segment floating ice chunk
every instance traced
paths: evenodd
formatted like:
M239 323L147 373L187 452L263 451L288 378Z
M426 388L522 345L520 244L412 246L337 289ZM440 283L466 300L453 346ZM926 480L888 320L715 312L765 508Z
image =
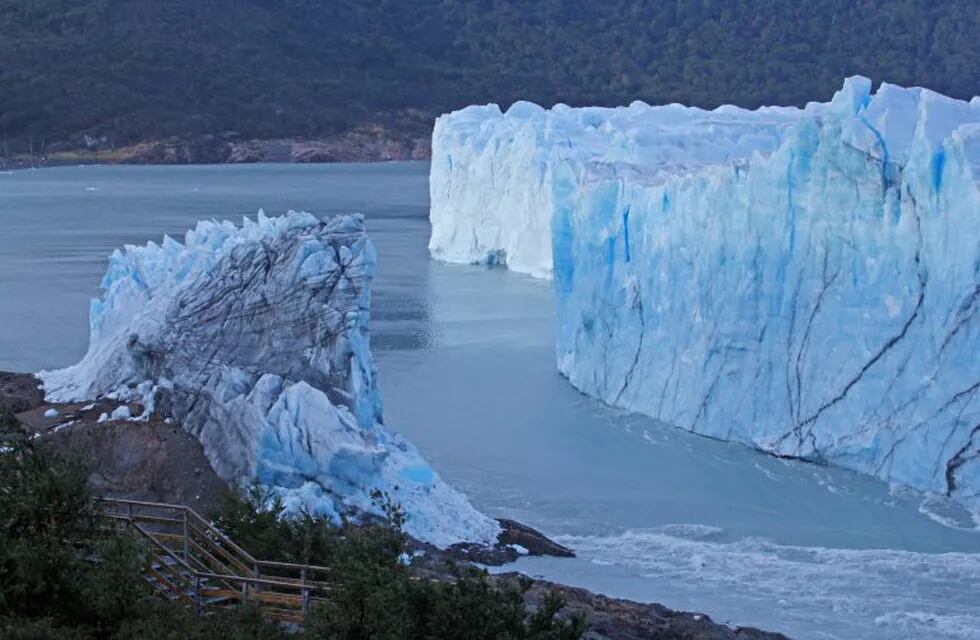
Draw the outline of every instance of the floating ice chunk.
M43 414L45 418L53 418L58 416L59 415L59 411L55 408L51 408L47 410Z

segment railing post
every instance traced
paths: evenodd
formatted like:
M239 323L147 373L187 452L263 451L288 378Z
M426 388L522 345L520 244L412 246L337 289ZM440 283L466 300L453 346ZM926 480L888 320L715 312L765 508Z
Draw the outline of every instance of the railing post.
M197 606L197 612L199 616L202 613L203 607L202 595L201 590L201 576L196 574L195 577L195 594Z
M307 567L303 566L301 570L301 587L302 601L301 608L304 621L308 614L309 604L309 590L307 587Z
M188 514L186 509L182 510L183 518L183 558L185 563L189 564L189 531Z

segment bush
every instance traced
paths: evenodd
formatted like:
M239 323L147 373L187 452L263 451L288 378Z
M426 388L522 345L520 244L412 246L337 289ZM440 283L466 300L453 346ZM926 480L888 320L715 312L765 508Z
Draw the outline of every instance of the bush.
M312 640L519 640L575 640L583 635L586 625L582 618L574 616L564 621L558 616L565 603L557 593L551 593L536 612L528 612L524 600L530 581L502 583L492 581L484 570L452 567L453 580L441 581L418 578L402 560L408 539L401 529L405 513L384 494L374 494L375 501L387 517L386 523L360 527L347 522L338 528L324 519L305 514L295 518L276 518L283 505L260 487L251 487L243 497L229 496L214 521L255 556L282 561L302 562L330 567L330 582L335 585L307 620L305 635Z
M51 618L31 619L11 618L6 620L0 619L0 639L5 640L89 640L94 637L90 630L68 625L62 626Z
M9 439L24 434L24 429L16 417L8 408L0 408L0 443Z
M62 603L68 606L77 598L87 568L72 543L79 540L91 540L96 532L98 522L92 500L86 488L87 473L81 465L58 457L44 447L36 446L27 438L7 439L7 449L0 457L0 610L15 614L41 616Z
M188 609L161 604L148 608L142 616L124 621L111 640L285 640L292 637L276 624L267 620L254 608L242 607L218 611L207 616L200 616Z
M224 533L254 556L263 559L277 559L288 562L296 561L297 557L296 550L293 546L283 547L283 541L294 542L293 523L280 517L284 507L282 501L262 485L255 483L246 489L243 495L231 492L225 496L220 506L212 516L213 523Z
M87 467L22 434L7 438L0 452L0 612L0 640L214 640L283 640L288 637L322 640L576 640L586 628L581 618L560 619L563 600L553 593L535 613L527 610L524 597L529 583L498 583L476 568L455 569L449 581L420 580L403 561L407 538L401 530L405 514L384 495L375 496L387 520L382 524L336 526L310 513L294 518L279 518L283 504L262 488L252 487L243 497L230 496L218 513L215 522L257 557L327 566L332 588L311 614L301 635L288 633L253 609L242 606L201 617L189 609L151 600L143 573L148 557L142 541L118 530L102 513L86 486Z
M0 609L9 615L65 622L74 625L87 624L97 628L112 626L135 611L146 595L145 583L140 579L145 560L143 546L128 535L118 531L103 517L87 487L88 470L84 465L26 437L15 437L7 441L6 449L0 456ZM47 623L42 621L19 628L18 633L44 635Z

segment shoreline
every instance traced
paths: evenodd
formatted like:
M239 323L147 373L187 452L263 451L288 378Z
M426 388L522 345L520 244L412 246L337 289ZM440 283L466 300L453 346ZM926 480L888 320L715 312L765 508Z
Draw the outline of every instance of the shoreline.
M354 130L340 135L314 138L241 139L235 134L208 135L191 138L172 138L144 141L119 147L63 145L42 154L19 153L0 158L0 171L80 165L199 165L267 163L296 164L367 163L392 161L427 160L431 158L431 136L427 133L417 135L392 133L378 126Z
M203 513L221 497L223 484L208 463L199 442L178 425L168 423L158 416L137 422L121 419L100 420L101 414L109 414L125 404L101 398L90 403L48 403L34 374L0 371L0 410L8 410L37 437L49 438L55 445L93 458L95 466L90 481L94 492L106 496L187 504ZM526 596L529 606L536 607L550 590L557 590L567 602L564 614L583 613L591 624L586 637L595 640L679 640L687 638L710 640L788 640L787 636L750 627L731 627L715 622L704 613L673 610L657 603L644 603L604 596L582 588L549 581L510 571L492 575L493 580L528 579L531 587ZM508 565L524 554L574 557L574 551L559 545L540 532L518 522L504 519L502 535L494 547L460 543L443 550L418 541L410 541L410 549L423 552L413 566L419 575L444 580L453 578L448 562L480 567Z

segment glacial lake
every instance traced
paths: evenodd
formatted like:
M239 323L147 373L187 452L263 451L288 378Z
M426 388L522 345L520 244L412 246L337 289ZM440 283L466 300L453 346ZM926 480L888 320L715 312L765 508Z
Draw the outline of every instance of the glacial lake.
M316 214L363 211L380 260L373 296L372 340L384 399L386 426L410 438L447 481L469 494L476 506L493 515L517 518L578 549L578 559L522 559L516 569L615 596L705 612L718 621L779 631L799 639L980 639L980 533L975 516L943 500L840 470L773 458L738 446L694 436L650 419L608 408L576 392L555 372L551 284L501 269L443 264L429 260L427 163L394 163L370 165L265 165L170 167L69 167L0 173L0 370L31 371L74 363L87 347L89 300L97 295L108 255L118 246L181 235L200 218L240 220L262 208L271 216L294 208Z

